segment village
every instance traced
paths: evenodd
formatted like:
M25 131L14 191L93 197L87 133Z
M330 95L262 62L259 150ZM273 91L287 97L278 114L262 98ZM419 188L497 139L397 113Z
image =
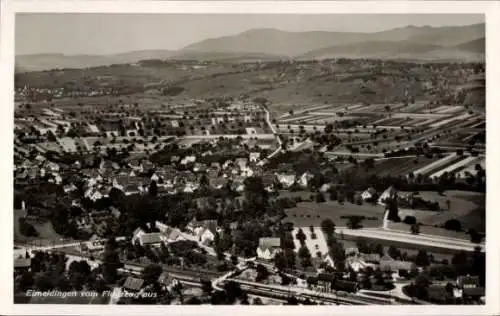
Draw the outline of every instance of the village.
M270 97L251 97L245 93L228 96L175 99L183 90L178 84L156 91L125 91L109 88L111 92L66 93L68 87L38 88L31 82L19 82L14 120L14 252L16 298L19 302L50 303L59 298L25 296L27 289L109 291L110 296L67 298L67 303L102 304L330 304L353 305L382 304L484 304L485 278L485 113L477 106L462 104L465 95L448 96L456 86L481 85L485 78L476 65L464 65L458 70L455 66L438 65L429 72L435 75L445 69L423 95L438 96L439 101L424 100L419 89L410 86L400 98L385 102L350 101L320 102L293 108L274 104ZM216 63L206 63L195 69L189 63L185 67L215 80L210 70ZM246 64L243 74L284 65ZM285 64L308 71L320 63L296 62ZM349 68L376 66L380 62L353 61ZM130 67L149 67L147 62Z

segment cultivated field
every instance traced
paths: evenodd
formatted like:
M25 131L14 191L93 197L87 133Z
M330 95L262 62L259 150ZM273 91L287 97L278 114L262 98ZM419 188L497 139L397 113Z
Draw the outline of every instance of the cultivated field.
M481 193L462 191L448 191L442 196L435 192L423 191L418 193L421 198L425 200L438 202L444 211L438 212L414 210L406 210L402 211L403 214L415 216L418 221L426 225L421 227L421 232L424 233L469 239L469 237L464 233L448 231L434 226L443 224L450 219L456 219L460 221L463 228L466 229L473 228L480 232L485 232L485 195ZM391 223L391 227L396 229L409 230L409 226L401 224L397 224ZM450 209L446 211L447 207L446 199L450 201Z
M377 217L377 220L364 220L362 223L363 227L377 227L381 226L384 212L384 208L380 206L364 205L357 205L349 203L345 203L341 205L334 201L328 201L323 203L305 202L299 203L296 208L286 210L287 217L282 221L287 222L292 222L295 227L299 227L320 226L321 221L327 218L331 219L337 226L346 226L347 219L340 217L344 216L355 215L369 217Z

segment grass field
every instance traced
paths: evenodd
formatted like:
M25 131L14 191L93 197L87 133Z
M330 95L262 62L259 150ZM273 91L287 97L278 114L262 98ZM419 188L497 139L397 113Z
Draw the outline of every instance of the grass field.
M282 221L287 222L292 222L295 227L299 227L320 226L322 220L329 218L338 226L346 226L347 219L340 217L344 216L355 215L370 217L377 217L377 220L364 220L362 223L363 227L376 227L381 226L384 208L380 206L364 205L357 205L349 203L345 203L339 206L338 202L328 201L323 203L305 202L300 203L294 208L286 210L287 217Z
M375 163L375 168L369 171L382 176L386 175L393 175L391 176L400 175L407 175L411 172L427 165L433 162L438 160L438 158L416 157L411 157L407 158L401 158L387 159L381 160Z
M403 217L407 215L415 216L419 222L425 225L420 228L421 233L469 240L471 238L464 232L459 232L451 231L438 227L433 227L436 225L443 225L448 219L456 219L460 221L462 226L465 230L472 228L481 232L485 232L485 195L480 193L463 191L448 191L442 196L434 192L424 191L419 193L420 197L425 200L438 202L444 211L439 212L416 210L400 210L400 216ZM402 223L390 223L389 227L396 230L409 231L410 227ZM450 200L450 209L447 210L446 200Z
M19 224L18 220L25 215L25 211L19 210L14 210L14 242L25 243L33 243L40 246L52 244L61 242L62 236L61 236L55 232L50 222L45 222L41 223L35 222L29 222L34 226L37 231L39 235L38 237L27 237L21 234L19 230Z
M438 202L442 208L446 208L446 200L450 199L450 210L438 213L426 219L433 225L440 224L451 218L455 218L461 221L463 227L468 228L473 228L479 231L485 231L486 203L486 195L482 193L463 191L446 191L444 195L441 196L435 192L420 192L420 194L424 199Z

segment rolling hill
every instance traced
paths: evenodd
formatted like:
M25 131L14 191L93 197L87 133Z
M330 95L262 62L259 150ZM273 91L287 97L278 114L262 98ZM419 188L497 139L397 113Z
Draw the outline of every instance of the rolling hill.
M16 55L16 66L20 69L31 71L59 68L83 68L124 63L132 63L146 59L209 60L235 62L262 60L266 61L292 58L303 59L308 58L312 59L341 57L354 58L398 58L422 60L484 60L485 24L475 24L464 26L440 27L421 26L423 27L410 26L372 33L333 32L323 31L293 32L271 29L252 29L236 35L209 39L194 43L178 51L166 50L147 50L111 55L75 55L69 56L60 54Z
M16 66L20 69L28 71L34 71L61 68L85 68L101 66L106 66L114 64L134 63L140 60L151 59L164 59L169 58L177 53L176 51L162 50L146 50L108 55L78 55L48 54L22 55L16 56Z
M410 26L372 33L328 32L323 31L301 32L287 32L274 29L254 29L237 35L205 40L188 46L185 50L209 52L257 53L295 57L302 56L310 52L336 46L337 50L343 45L347 49L341 54L349 54L349 48L356 49L361 47L360 45L375 45L374 49L367 47L367 53L371 50L375 52L381 47L377 43L392 45L391 41L396 46L400 47L398 51L412 52L416 49L415 54L438 48L442 46L449 47L484 38L485 34L484 24L476 24L472 25L448 27L434 27L426 26L420 27ZM405 49L405 45L409 45L409 49ZM354 55L360 52L356 51Z
M209 39L187 46L182 50L210 52L255 53L259 53L273 55L282 55L292 57L302 54L310 50L321 48L333 43L347 44L362 41L366 39L367 34L363 33L333 32L320 31L302 32L290 32L273 29L253 29L234 36L227 36L213 39Z
M389 58L404 55L419 54L424 53L442 48L441 46L430 44L417 44L407 40L402 41L368 41L345 45L327 47L309 52L299 57L299 59L319 59L343 57L374 58Z
M485 38L483 37L478 39L463 43L462 44L456 45L456 48L463 51L468 51L468 52L484 54L485 52Z

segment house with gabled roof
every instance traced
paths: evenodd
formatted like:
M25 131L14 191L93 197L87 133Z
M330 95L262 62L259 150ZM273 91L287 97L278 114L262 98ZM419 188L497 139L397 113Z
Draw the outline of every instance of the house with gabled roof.
M353 270L353 271L358 272L365 269L369 266L373 266L371 267L375 266L373 265L368 264L360 258L358 257L350 257L346 259L346 265Z
M71 184L68 184L64 186L63 187L64 192L67 193L73 192L73 191L77 190L77 188L73 183L69 183Z
M392 186L391 186L385 190L380 196L378 202L380 204L385 205L387 201L397 199L397 190Z
M364 201L368 201L372 199L376 198L377 192L375 188L371 187L368 188L368 189L364 191L361 195L361 197Z
M249 153L249 161L252 163L257 163L259 161L260 157L260 152L253 152Z
M142 246L148 245L153 246L159 246L164 242L165 238L162 233L149 233L143 232L145 231L140 228L139 228L134 231L132 238L132 244L135 244L137 242Z
M142 161L139 159L132 159L129 163L129 167L138 172L143 172L143 170Z
M14 270L19 271L27 271L30 269L31 265L31 259L29 258L19 258L14 260Z
M323 292L329 292L332 290L332 286L336 279L335 275L330 273L319 273L316 278L317 282L316 280L317 285L316 289Z
M296 181L296 177L295 174L289 173L291 174L277 174L277 178L279 182L282 186L286 188L290 188L295 182Z
M180 162L181 165L186 165L190 163L194 163L196 160L196 156L192 155L190 156L185 156Z
M248 159L246 158L236 158L235 160L235 164L237 165L240 170L245 170L247 167L248 163Z
M149 160L146 160L142 161L142 172L148 172L152 170L154 171L155 169L155 165L151 162Z
M379 267L382 271L387 272L398 272L401 270L410 271L416 267L415 263L410 261L392 260L386 260L382 257L379 264Z
M259 239L259 245L256 251L257 253L257 257L263 259L267 260L271 260L275 257L277 253L281 252L281 239L276 237L264 237Z
M217 189L220 189L226 186L228 182L228 180L223 178L209 178L209 183L210 187Z
M359 257L363 260L368 263L374 263L379 264L380 262L381 256L378 254L360 254Z
M180 285L180 283L177 279L173 277L167 272L162 272L157 281L163 289L169 291L173 291L174 288Z
M128 277L123 285L122 289L128 292L139 292L144 284L144 280L140 278L136 278L131 276L129 277Z
M155 226L165 237L164 241L168 242L169 243L184 239L182 233L179 229L175 228L173 228L161 222L157 221L156 220L155 225Z
M206 165L202 163L196 162L193 167L193 172L199 172L201 173L206 171L207 170L207 166Z
M202 222L202 226L197 228L195 228L194 232L197 239L197 240L203 244L207 245L211 244L214 240L216 235L220 230L217 224L217 220L206 220Z
M478 276L463 275L458 277L456 283L459 288L470 288L479 287L480 284Z
M314 178L314 175L307 171L306 171L298 178L297 183L302 187L307 187L309 183L310 180Z

